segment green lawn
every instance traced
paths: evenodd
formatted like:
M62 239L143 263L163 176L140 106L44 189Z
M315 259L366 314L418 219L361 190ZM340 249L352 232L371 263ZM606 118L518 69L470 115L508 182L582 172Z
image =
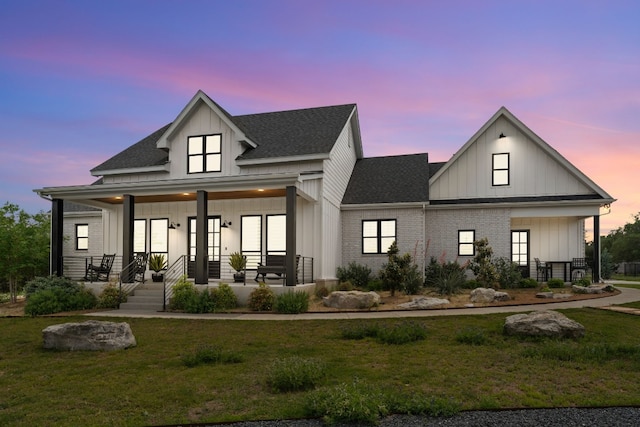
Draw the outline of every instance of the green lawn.
M351 382L357 378L383 390L394 390L451 398L464 409L640 405L640 351L640 317L593 309L564 310L564 314L586 326L587 334L582 340L563 343L506 337L501 332L506 314L475 316L449 316L413 319L427 328L426 340L402 345L383 344L375 339L343 340L340 329L362 321L253 321L142 319L120 319L130 323L139 345L123 352L55 352L42 349L42 329L51 324L89 320L85 317L0 318L0 426L61 425L138 426L304 417L305 400L311 391L281 394L271 392L264 381L273 360L293 356L318 359L328 368L322 385L329 386ZM242 356L244 361L238 364L185 366L181 359L203 345L213 345ZM485 345L460 344L455 338L464 330L484 335ZM596 360L585 356L620 347L624 347ZM366 321L390 325L404 320L390 319Z

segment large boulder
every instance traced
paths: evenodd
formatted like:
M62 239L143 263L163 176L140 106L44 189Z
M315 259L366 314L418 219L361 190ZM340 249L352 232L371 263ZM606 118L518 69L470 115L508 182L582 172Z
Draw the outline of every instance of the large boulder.
M339 309L369 309L380 304L380 296L375 292L347 291L334 291L328 296L323 298L323 303L325 306Z
M106 351L124 349L131 347L136 346L136 340L128 323L123 322L119 323L103 321L90 320L80 323L68 323L52 325L42 330L43 336L44 348L51 349L76 351L83 350L97 350Z
M484 288L480 287L475 289L471 291L470 296L470 301L473 303L489 303L497 301L507 301L511 299L510 295L505 292L501 292L491 288Z
M418 309L416 310L424 309L428 309L433 307L445 305L450 303L450 301L446 299L435 298L425 297L415 297L410 302L399 304L399 307L406 309Z
M615 287L607 284L593 284L586 287L577 285L572 285L573 292L583 294L601 294L606 292L609 293L615 291Z
M564 315L555 311L537 311L527 314L518 314L507 317L504 326L504 333L510 335L539 336L557 338L578 338L584 336L585 330L584 326L568 318Z

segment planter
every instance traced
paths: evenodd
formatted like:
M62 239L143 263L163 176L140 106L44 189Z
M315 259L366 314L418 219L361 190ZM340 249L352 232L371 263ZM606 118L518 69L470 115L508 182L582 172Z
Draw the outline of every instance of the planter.
M243 282L244 282L245 276L246 275L242 272L237 272L233 274L234 282L238 283Z
M152 273L152 281L155 282L163 282L164 278L164 274L160 273Z

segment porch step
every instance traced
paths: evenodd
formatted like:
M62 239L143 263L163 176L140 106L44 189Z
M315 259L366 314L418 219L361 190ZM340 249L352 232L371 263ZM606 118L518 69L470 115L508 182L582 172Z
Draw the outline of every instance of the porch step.
M120 305L120 310L131 311L159 311L163 309L163 288L162 284L143 284L134 290L132 295L128 296L127 302Z

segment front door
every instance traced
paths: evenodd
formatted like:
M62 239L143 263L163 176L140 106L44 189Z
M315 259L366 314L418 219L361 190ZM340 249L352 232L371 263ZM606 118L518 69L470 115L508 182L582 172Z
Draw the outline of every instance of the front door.
M207 235L208 267L208 277L212 279L220 279L221 266L220 259L221 255L220 248L221 244L220 233L220 216L208 216ZM188 235L189 242L188 265L188 277L191 278L195 277L196 236L196 217L190 217Z
M529 247L529 230L513 230L511 233L511 258L519 267L523 278L527 278L530 277Z

